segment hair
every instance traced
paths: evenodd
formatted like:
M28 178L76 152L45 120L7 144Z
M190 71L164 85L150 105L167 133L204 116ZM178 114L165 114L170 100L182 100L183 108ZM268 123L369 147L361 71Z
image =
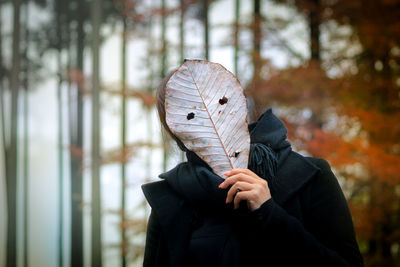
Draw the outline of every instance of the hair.
M156 95L156 106L157 108L160 121L165 131L174 139L178 146L182 151L186 151L188 150L179 138L173 134L166 122L165 100L166 88L167 83L172 76L178 70L176 69L172 71L163 79L163 80L157 90Z

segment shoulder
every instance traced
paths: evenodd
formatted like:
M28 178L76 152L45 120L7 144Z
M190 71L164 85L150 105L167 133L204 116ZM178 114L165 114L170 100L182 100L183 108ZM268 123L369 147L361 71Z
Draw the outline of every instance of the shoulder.
M169 266L181 266L182 255L183 255L187 246L187 242L191 232L191 222L193 215L193 210L182 197L178 196L166 180L161 180L163 181L154 182L142 185L142 189L145 196L152 209L149 224L153 225L153 228L155 233L159 232L162 236L164 242L168 252ZM158 237L154 233L152 237ZM164 249L161 253L165 253Z
M315 166L317 166L319 170L316 173L314 179L314 183L315 183L325 185L331 186L332 184L336 185L337 184L338 186L338 180L334 173L333 172L329 163L327 160L320 158L309 157L305 157L308 161L312 162Z
M149 183L142 185L142 190L146 199L150 205L153 210L157 211L164 210L166 206L169 209L179 208L182 204L183 199L177 194L175 192L171 187L165 180L158 181Z
M342 190L337 178L333 172L329 163L324 159L309 157L307 157L307 161L308 160L317 166L319 170L311 181L309 185L309 192L314 200L313 199L314 206L321 202L321 200L325 200L329 199L334 202L339 203L340 201L343 205L347 206L345 197Z
M308 199L310 203L316 203L323 199L338 199L343 200L344 198L342 191L337 178L332 171L329 163L323 159L311 157L307 157L295 152L291 152L283 167L279 172L280 176L279 177L280 187L277 196L278 203L283 203L292 196L296 195L296 192L302 198Z
M330 172L331 170L330 164L329 164L327 160L321 158L309 157L305 157L306 159L315 165L319 168L321 173Z
M157 181L144 184L141 186L142 188L143 193L145 194L146 198L151 194L155 192L162 192L167 191L169 190L169 186L165 180L160 180L162 181Z
M147 200L150 200L155 197L162 197L168 195L169 190L170 192L170 188L169 186L165 180L161 180L163 181L159 181L147 183L142 185L141 187L144 194Z

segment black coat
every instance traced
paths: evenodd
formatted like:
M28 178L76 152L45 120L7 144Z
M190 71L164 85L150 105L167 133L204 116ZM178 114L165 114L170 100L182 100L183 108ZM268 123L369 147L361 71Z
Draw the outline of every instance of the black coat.
M323 267L364 266L355 237L352 220L346 201L336 178L325 160L305 157L291 150L290 144L286 139L287 129L281 121L269 110L262 115L258 121L249 125L249 129L252 143L249 160L249 168L268 181L272 197L253 212L248 211L244 202L239 210L233 210L231 204L225 205L226 191L217 187L223 180L212 172L208 165L191 152L187 152L188 162L182 163L170 171L160 176L165 180L144 185L143 191L152 209L148 224L144 260L144 266L194 267L199 266L247 266L318 266Z
M351 216L346 201L336 178L325 160L312 158L306 158L292 151L277 174L278 179L283 180L286 187L278 190L270 200L266 202L256 211L231 217L238 219L234 222L242 225L231 229L236 229L243 252L239 255L224 255L223 248L214 246L214 240L208 236L218 236L220 229L213 231L212 227L204 230L209 234L200 242L205 242L203 248L208 248L222 250L219 254L219 266L363 266L363 261L356 242ZM144 261L144 266L169 266L173 267L186 266L189 245L193 228L198 228L198 212L183 198L175 192L165 180L143 185L143 191L152 209L148 225ZM207 265L207 251L204 251L205 261ZM229 246L229 239L223 246Z

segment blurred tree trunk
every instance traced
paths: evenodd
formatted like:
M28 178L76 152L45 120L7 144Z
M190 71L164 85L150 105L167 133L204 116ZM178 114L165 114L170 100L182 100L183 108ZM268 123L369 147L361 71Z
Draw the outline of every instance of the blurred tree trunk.
M127 261L126 257L128 244L126 237L126 228L125 224L126 220L125 208L126 198L125 192L126 182L126 164L127 160L126 141L126 92L127 94L126 85L127 80L126 77L126 66L127 68L126 59L127 55L126 51L127 37L127 21L126 14L123 14L122 20L123 24L122 38L121 61L121 70L122 100L121 107L122 105L121 118L121 143L122 151L121 174L121 237L121 259L122 267L126 267ZM126 1L124 1L124 10L125 8Z
M9 144L4 144L6 148L6 175L7 197L7 238L6 267L12 267L16 266L17 254L17 244L16 231L17 223L16 218L17 198L17 149L18 127L18 104L20 81L19 77L20 73L20 16L21 0L14 0L13 5L14 10L13 25L12 66L10 79L11 97L10 127Z
M83 71L84 49L85 40L84 25L84 1L78 1L77 9L75 11L77 23L76 58L76 72L79 72L80 77L76 81L77 86L75 111L70 115L74 115L72 119L73 125L69 125L73 129L71 139L71 176L71 245L71 267L79 267L83 266L83 215L82 208L83 194L82 190L83 174L83 113Z
M29 111L28 103L29 81L30 68L29 53L30 36L29 25L29 12L30 0L27 0L25 4L25 40L24 57L25 66L24 75L25 73L24 81L24 113L23 117L24 119L23 126L24 131L23 134L24 138L23 147L23 193L23 208L24 206L23 214L24 212L23 219L24 217L23 226L23 243L24 247L23 262L23 266L28 266L28 207L29 189L28 182L29 184L28 175L29 161L28 152L28 148L29 144L28 139L28 109Z
M101 43L100 36L102 9L102 0L93 0L92 5L92 84L92 164L92 197L91 201L92 205L91 210L92 217L91 220L92 224L91 241L91 266L96 267L102 267L102 242L101 227L102 223L101 208L101 193L100 170L101 165L100 152L100 142L101 138L100 133L100 92L101 88L100 79L100 47Z
M147 52L146 63L148 67L149 65L148 87L149 92L152 92L153 88L157 88L157 80L158 74L158 69L154 67L154 65L158 65L158 61L154 59L154 53L156 49L157 43L153 37L154 16L150 16L148 19L147 30ZM150 6L154 6L154 0L152 0Z
M161 8L162 12L161 17L161 73L160 73L162 78L164 78L166 74L167 62L167 48L166 29L166 15L167 17L166 10L166 0L161 0Z
M311 7L309 11L309 18L308 18L310 34L310 41L311 59L317 61L319 64L320 60L320 42L319 40L320 36L320 32L319 28L321 23L320 15L321 11L320 4L320 0L311 0Z
M6 123L5 119L4 94L6 86L5 85L6 72L6 68L3 61L3 17L1 16L2 12L2 4L0 1L0 109L1 115L0 119L1 135L3 147L3 151L2 151L4 158L5 161L7 161L6 154L6 147L7 143L6 138ZM7 175L7 173L4 174Z
M235 0L235 12L234 31L234 71L236 76L238 76L238 64L239 42L239 22L240 6L240 2L239 0Z
M209 9L209 1L211 0L203 0L204 7L204 22L203 20L204 26L204 47L205 59L208 60L209 60L209 21L208 15Z
M253 20L251 26L252 38L252 48L251 55L253 66L253 76L251 81L247 88L251 94L254 90L258 90L261 86L262 81L261 72L262 68L261 47L262 36L261 25L262 18L261 15L261 0L253 0ZM253 96L248 98L248 102L250 113L250 119L251 121L257 118L261 115L262 111L262 107L256 103Z
M72 202L73 197L71 187L72 189L72 180L73 176L72 167L73 154L71 150L74 143L74 116L73 93L72 88L73 90L72 81L70 75L72 68L73 62L73 58L72 31L73 33L72 24L73 16L75 10L70 7L70 3L66 3L65 1L59 0L61 3L65 4L65 20L64 25L63 32L65 32L66 58L66 69L65 73L67 77L67 87L66 85L67 93L67 119L67 137L69 148L67 156L67 160L65 168L66 172L65 181L68 188L69 185L70 191L70 197L69 201L71 206L70 205L71 226L72 224ZM59 261L60 267L63 266L63 259L67 258L71 259L72 252L66 258L62 250L58 253L63 258L62 260L60 256ZM69 236L72 243L72 229L71 227ZM62 240L59 240L59 247L63 246ZM70 242L70 248L72 247Z
M3 61L3 34L2 11L2 4L4 4L0 2L0 111L1 115L0 117L1 141L0 145L1 149L2 157L4 158L5 164L6 166L7 162L6 153L7 150L6 131L5 110L5 106L4 95L6 84L5 86L6 70L5 65ZM3 175L7 177L7 169L5 169L5 171L0 173L1 177ZM0 264L4 264L5 263L4 259L0 259ZM7 166L4 167L7 168Z
M180 0L180 11L179 30L179 48L180 60L180 64L183 62L185 53L185 44L184 25L184 20L186 9L185 0Z
M166 76L167 62L167 49L166 28L166 6L165 1L167 0L162 0L161 3L162 14L161 21L161 69L160 74L162 79ZM165 136L163 144L163 156L162 169L164 173L167 169L168 153L168 149L169 135L168 137L166 133Z
M70 230L70 249L69 260L72 261L72 239L73 233L72 227L73 209L72 209L74 202L74 196L72 192L73 178L74 173L73 170L74 155L71 148L74 146L75 140L75 113L76 109L75 104L73 100L74 96L74 89L72 80L70 76L74 62L74 50L72 32L73 34L74 29L72 26L72 22L74 18L74 11L71 7L69 3L67 6L65 35L67 48L67 60L66 73L68 78L67 81L67 110L68 132L69 158L69 162L65 165L69 165L68 171L69 179L67 182L70 188L70 200L70 217L71 223ZM73 267L71 262L69 266Z
M3 58L3 31L2 26L3 28L2 17L2 4L0 1L0 106L1 118L0 116L1 124L0 123L1 129L2 141L4 148L4 152L5 154L6 148L5 150L6 144L6 130L5 114L4 95L5 87L6 69ZM4 159L6 159L5 155L4 155Z
M309 0L308 20L310 36L309 35L310 47L311 61L316 63L318 66L321 64L320 55L320 32L319 28L321 23L321 17L320 19L322 9L320 5L320 0ZM311 107L312 113L310 120L311 123L320 128L322 127L323 123L323 118L320 116L323 114L319 108L315 107Z
M64 178L63 137L63 120L62 111L63 107L62 102L63 65L62 60L62 49L63 41L62 30L64 25L61 19L63 16L61 11L67 9L66 5L64 4L62 0L57 0L56 5L56 16L57 38L57 61L58 75L57 94L57 98L58 134L57 132L58 138L58 189L59 196L58 203L58 238L57 243L58 249L58 266L61 267L63 266L63 221L64 220L63 215L64 211L63 206L64 193L63 184Z
M153 39L153 18L149 16L147 31L147 43L148 41L147 50L147 54L146 63L149 68L148 84L147 89L149 93L153 93L154 88L156 88L155 82L155 74L153 65L154 61L154 45L155 43ZM148 117L147 122L148 129L146 133L147 135L148 143L153 144L151 143L153 133L150 129L151 129L152 120L151 119L151 108L147 108L146 113ZM148 175L146 175L146 181L150 182L151 165L151 163L147 166L148 160L146 157L146 170L148 171ZM144 204L145 218L148 218L149 214L149 207ZM146 156L152 158L152 146L150 145L148 155ZM153 0L151 6L153 6Z
M261 0L254 0L253 13L253 21L252 25L253 39L253 49L252 53L253 69L254 73L253 74L253 88L258 88L260 83L261 75L262 62L261 55L261 43L262 39L261 22Z

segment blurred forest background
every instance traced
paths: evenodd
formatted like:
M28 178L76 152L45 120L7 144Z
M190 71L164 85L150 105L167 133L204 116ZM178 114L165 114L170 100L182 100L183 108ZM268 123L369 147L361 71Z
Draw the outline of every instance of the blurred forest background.
M237 75L246 91L252 120L270 106L289 128L289 138L295 149L303 154L326 158L334 169L350 205L360 246L367 266L400 266L400 0L392 0L145 0L0 0L0 237L0 266L140 266L143 257L146 223L149 210L140 189L140 184L157 179L158 174L172 167L185 158L168 139L164 143L155 109L153 93L163 77L186 58L203 58L220 63Z

